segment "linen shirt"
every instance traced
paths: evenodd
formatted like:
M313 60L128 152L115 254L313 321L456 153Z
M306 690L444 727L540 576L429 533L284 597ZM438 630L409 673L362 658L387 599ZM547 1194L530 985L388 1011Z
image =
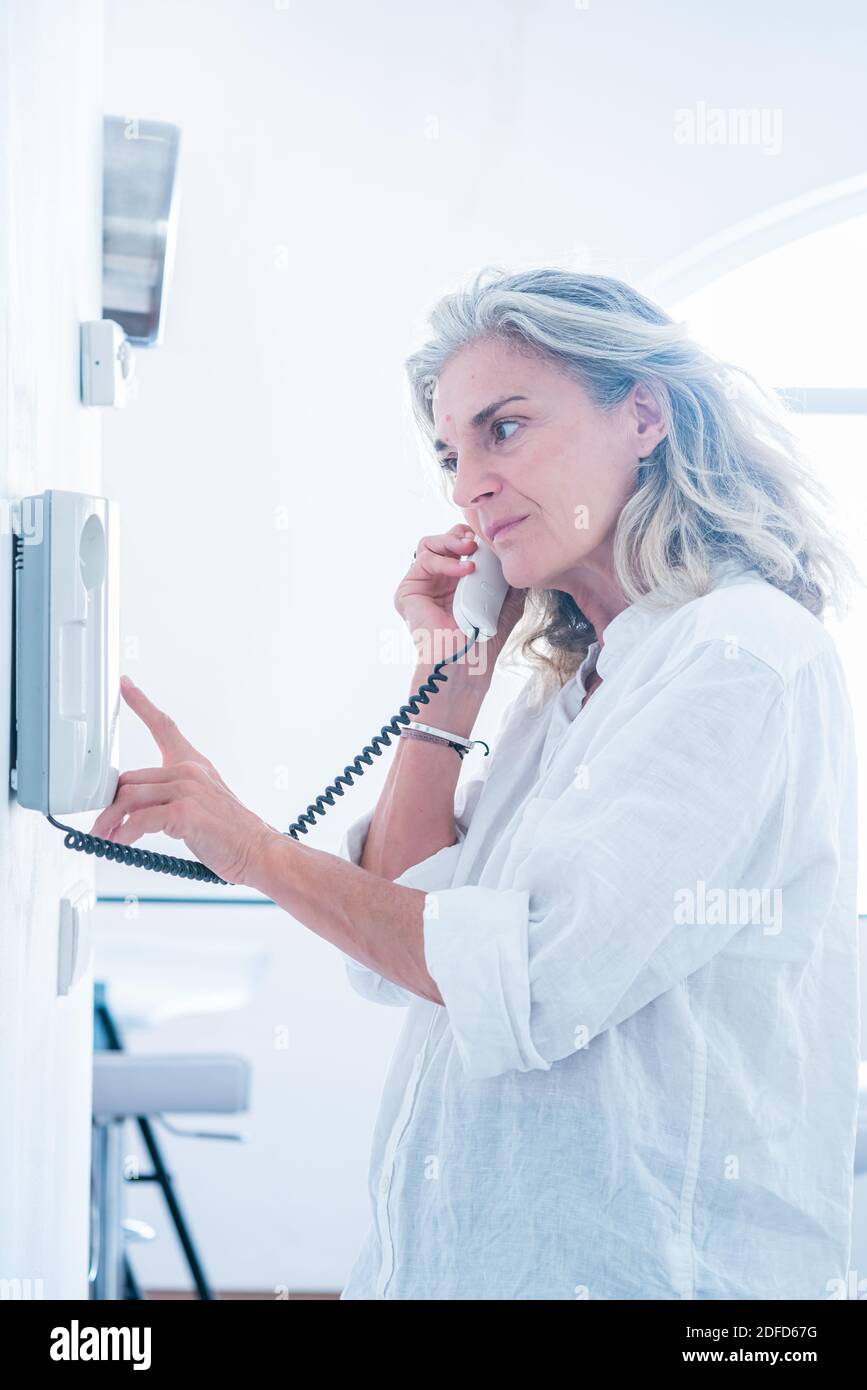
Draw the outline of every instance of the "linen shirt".
M369 1175L371 1223L341 1299L824 1299L848 1277L858 1094L859 1028L856 885L856 768L852 711L836 648L821 621L750 568L728 561L715 565L711 592L677 606L630 605L611 620L572 680L540 702L530 681L513 698L481 774L459 784L455 799L456 840L394 880L424 891L423 939L426 964L445 1004L427 1001L343 953L352 987L374 1003L406 1008L374 1130ZM339 850L358 864L373 810L351 823ZM580 708L595 663L602 682Z

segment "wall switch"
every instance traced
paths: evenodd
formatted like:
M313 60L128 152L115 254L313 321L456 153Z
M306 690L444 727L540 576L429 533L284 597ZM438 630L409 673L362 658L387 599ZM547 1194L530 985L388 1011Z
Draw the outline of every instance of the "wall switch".
M82 880L78 882L60 900L59 908L60 912L58 943L58 969L57 990L58 996L68 995L73 987L83 976L90 960L92 935L92 921L96 895L90 885Z

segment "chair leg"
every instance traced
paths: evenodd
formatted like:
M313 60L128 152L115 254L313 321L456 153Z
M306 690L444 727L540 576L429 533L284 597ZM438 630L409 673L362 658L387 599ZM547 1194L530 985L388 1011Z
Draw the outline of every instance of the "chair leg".
M152 1180L159 1184L200 1300L214 1300L215 1296L203 1269L174 1189L171 1176L165 1165L152 1125L146 1116L137 1116L136 1121L155 1171L147 1178L132 1181ZM95 1006L96 1021L107 1050L123 1051L124 1047L119 1029L108 1006L104 988L97 990ZM124 1262L132 1276L132 1269L128 1256L124 1254Z
M206 1277L188 1229L186 1221L174 1190L171 1176L166 1167L150 1121L144 1117L138 1117L137 1123L155 1170L149 1180L157 1182L160 1186L195 1285L199 1298L203 1300L214 1300L215 1296Z
M122 1123L112 1120L94 1122L92 1133L92 1161L98 1198L96 1265L91 1297L99 1301L113 1301L123 1298L120 1279L123 1254L122 1210L123 1202L123 1187L121 1145Z
M144 1297L130 1262L128 1254L125 1253L123 1259L124 1281L125 1288L124 1297L127 1301L140 1300Z

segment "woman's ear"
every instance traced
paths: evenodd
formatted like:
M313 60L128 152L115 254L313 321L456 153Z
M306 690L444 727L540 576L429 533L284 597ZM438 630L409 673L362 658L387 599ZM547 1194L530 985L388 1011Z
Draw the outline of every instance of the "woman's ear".
M667 430L660 405L655 396L643 383L639 382L633 389L631 396L631 407L633 427L638 455L641 459L648 457L666 435Z

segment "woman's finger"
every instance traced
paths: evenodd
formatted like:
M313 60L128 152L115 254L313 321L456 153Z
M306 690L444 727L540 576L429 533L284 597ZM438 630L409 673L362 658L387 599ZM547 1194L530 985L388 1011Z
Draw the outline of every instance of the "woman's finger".
M175 764L167 766L151 767L137 769L133 769L120 773L118 780L118 787L127 783L167 781L177 778L179 774L178 770L183 764Z
M189 760L165 766L132 770L120 774L112 802L101 812L89 833L106 836L110 827L118 824L128 806L143 804L148 798L153 801L166 801L181 795L196 795L211 779L207 769ZM220 778L213 778L222 786Z
M113 838L117 843L131 845L143 835L165 831L169 834L168 826L172 821L174 803L146 808L133 813L123 826L118 828Z
M189 796L195 793L195 784L188 780L129 783L119 788L112 803L101 812L91 828L90 833L105 838L112 838L114 832L128 813L149 806L167 804L181 796Z
M150 768L131 769L120 774L118 780L118 786L134 783L165 781L176 781L182 778L207 785L212 775L208 767L189 758L167 765Z
M444 535L444 539L448 547L453 550L465 551L469 544L475 545L474 532L470 526L460 524Z
M433 554L442 555L463 553L467 550L474 534L469 527L458 525L447 533L421 538L416 549L416 559L421 558L422 554Z
M158 707L126 676L121 676L121 691L128 705L142 720L151 733L164 759L175 760L190 754L202 757L182 734L170 716Z
M442 574L452 576L469 572L474 568L475 562L471 553L465 556L446 554L439 554L432 551L419 554L415 563L425 575Z

